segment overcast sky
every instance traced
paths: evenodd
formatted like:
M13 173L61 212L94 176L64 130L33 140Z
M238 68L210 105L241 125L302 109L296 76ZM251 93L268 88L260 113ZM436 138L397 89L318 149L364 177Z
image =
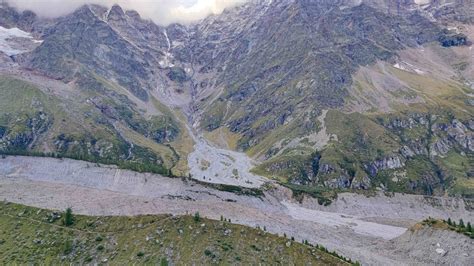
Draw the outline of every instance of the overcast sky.
M22 10L31 10L41 16L54 17L65 15L73 11L82 5L87 3L100 4L109 7L116 3L126 9L130 9L138 11L142 17L152 19L155 23L163 25L175 22L188 23L205 17L211 14L217 14L221 12L226 8L240 4L248 0L6 0L10 5Z

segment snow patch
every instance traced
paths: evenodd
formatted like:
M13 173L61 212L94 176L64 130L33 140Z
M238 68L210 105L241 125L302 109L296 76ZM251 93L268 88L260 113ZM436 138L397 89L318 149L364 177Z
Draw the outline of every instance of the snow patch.
M8 29L0 26L0 51L4 53L9 56L11 56L27 52L31 50L31 44L39 44L43 42L42 40L35 40L31 34L27 32L21 30L17 28L12 28Z
M165 36L167 43L167 50L164 54L163 58L158 62L161 68L167 68L174 67L174 65L172 62L173 55L172 55L170 51L171 51L172 43L169 38L167 33L166 28L163 32L164 37Z
M425 72L413 65L409 63L405 62L401 62L393 65L395 68L409 72L415 73L420 75L424 75L425 73Z

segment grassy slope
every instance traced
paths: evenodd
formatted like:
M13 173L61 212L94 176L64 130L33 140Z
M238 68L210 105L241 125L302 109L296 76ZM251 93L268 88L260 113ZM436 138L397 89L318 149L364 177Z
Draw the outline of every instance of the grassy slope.
M142 146L147 147L160 154L164 154L165 160L173 163L171 170L174 175L179 176L187 175L189 171L187 161L188 154L192 152L194 143L185 126L185 119L181 113L177 110L170 110L170 108L163 104L152 95L148 104L152 107L149 107L164 116L171 119L173 123L179 128L180 133L178 137L167 145L158 144L147 138L129 130L125 132L132 140ZM95 76L101 83L117 93L125 95L135 103L142 101L135 96L123 87L97 76ZM167 160L166 158L171 158Z
M55 96L46 94L31 84L20 80L3 76L0 79L0 91L2 96L0 99L0 106L2 113L0 116L0 124L7 126L8 122L13 123L20 121L7 120L3 119L7 116L23 116L30 117L34 115L37 111L41 111L51 116L54 122L48 136L43 140L50 143L53 137L62 133L76 135L80 132L84 131L88 131L99 138L106 138L110 141L116 141L110 135L109 129L102 127L97 127L92 125L94 117L100 115L90 107L84 106L79 107L69 99L62 101ZM80 102L85 101L85 97L75 98L75 102ZM90 117L79 116L78 113L90 113Z
M177 153L179 157L178 161L172 169L173 174L179 176L183 176L189 174L189 169L187 159L188 155L194 150L194 142L191 135L186 127L186 117L178 110L171 110L152 96L151 99L155 107L167 116L172 118L174 122L178 125L180 132L179 136L173 141L169 144L172 149Z
M62 218L52 222L48 221L52 212L26 206L2 202L0 206L0 264L24 264L41 262L45 264L94 263L108 262L114 265L135 264L157 264L165 261L187 265L197 264L202 265L216 264L233 265L237 264L244 265L263 263L269 265L281 264L288 265L343 265L347 263L323 251L270 234L258 229L200 218L198 223L190 216L177 217L167 216L103 217L75 216L75 223L69 227L62 226ZM288 248L287 242L292 242Z
M446 78L429 75L422 75L398 69L387 63L383 63L371 67L371 71L375 73L373 81L371 74L354 76L355 101L368 100L367 105L374 107L362 113L345 113L334 110L330 110L326 118L327 132L338 136L338 141L333 141L321 152L322 158L320 164L326 163L355 171L355 178L367 175L360 163L367 163L386 156L397 155L400 148L409 141L417 141L425 139L431 142L429 135L426 128L420 127L408 128L401 133L382 126L381 121L397 118L408 119L410 114L436 114L436 123L451 123L453 117L464 122L472 118L473 107L466 104L466 95L469 91L465 85L454 77ZM445 157L438 157L429 162L430 158L417 158L408 163L404 170L409 180L420 181L423 175L428 172L432 175L441 168L448 178L446 185L449 193L471 197L473 192L473 181L467 174L472 168L472 153L462 157L458 150L453 150ZM268 165L285 161L289 162L296 161L303 162L309 158L306 151L300 149L300 155L296 152L268 160L258 167L254 171L266 176L275 177L284 182L288 181L298 175L298 171L287 169L276 173L267 171ZM379 176L375 179L375 183L383 183L394 191L411 192L403 182L392 182L393 171ZM406 86L403 90L391 91L380 87L380 73L387 76L386 80L394 79L399 81ZM391 109L389 113L383 112L377 105L387 101ZM422 100L417 103L408 103L407 100L416 96ZM281 136L262 148L263 152L276 142ZM337 177L339 172L332 176L324 177L324 179ZM254 151L258 144L248 151ZM287 132L285 136L292 135Z
M64 156L73 156L90 157L86 150L91 140L95 140L107 152L102 155L106 160L117 160L119 156L123 158L127 157L127 142L133 142L135 147L133 151L137 160L145 164L152 153L163 159L163 165L167 168L171 168L178 164L182 167L179 158L188 157L181 149L177 149L180 155L176 155L176 150L164 143L158 143L143 134L142 130L158 130L161 117L169 117L168 113L160 112L150 117L146 117L133 102L123 102L122 98L127 98L126 93L122 88L98 79L99 83L90 82L88 89L67 89L65 84L64 91L58 92L43 90L28 82L2 75L0 79L0 126L7 128L7 133L11 136L31 131L27 126L29 120L35 117L40 111L46 114L51 124L45 132L40 132L39 137L27 152L44 153L53 152L60 153ZM116 126L112 126L113 119L109 118L87 101L92 98L99 99L110 107L116 110L123 110L132 116L123 120L117 120ZM67 138L75 141L75 146L66 151L57 152L55 142L60 134L64 134ZM126 123L133 123L141 128L138 131L134 129ZM182 141L183 137L179 136L173 143L188 143Z

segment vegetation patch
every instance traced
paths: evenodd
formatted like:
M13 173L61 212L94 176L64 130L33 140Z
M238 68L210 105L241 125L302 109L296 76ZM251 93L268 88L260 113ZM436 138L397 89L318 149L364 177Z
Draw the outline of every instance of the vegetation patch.
M256 197L263 197L264 193L262 189L256 188L249 188L231 185L225 184L219 184L209 183L193 179L190 180L193 182L195 182L206 187L208 187L222 191L233 193L239 195L244 195Z
M469 237L474 240L474 229L470 222L465 223L461 218L457 223L450 218L446 220L440 220L436 219L429 217L431 218L426 219L421 222L421 225L429 226L438 229L444 229L454 231Z
M290 184L284 184L284 186L292 190L293 196L301 202L306 194L307 195L316 199L320 205L327 206L331 204L333 200L337 199L337 194L338 192L332 189L321 187L315 187L305 186Z

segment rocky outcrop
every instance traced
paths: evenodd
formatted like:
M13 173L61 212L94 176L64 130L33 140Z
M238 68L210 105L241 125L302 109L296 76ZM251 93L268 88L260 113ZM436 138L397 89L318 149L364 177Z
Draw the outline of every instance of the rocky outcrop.
M365 166L368 172L371 176L376 176L380 171L385 170L389 170L398 169L404 167L404 164L402 160L397 156L390 156L392 157L387 157L382 159L376 160Z
M474 152L474 133L472 129L468 129L468 127L455 118L450 125L446 130L447 131L447 135L452 139L459 145L466 150L473 152ZM473 122L471 121L470 120L469 125Z
M185 82L189 80L189 78L186 73L185 70L179 67L171 67L168 72L167 75L169 79L176 82L181 83Z
M326 175L328 175L333 173L337 170L330 164L322 164L320 168L320 173Z
M462 34L452 33L447 33L441 36L440 35L439 41L443 47L460 46L466 45L468 44L468 40L466 35Z
M321 170L319 163L320 155L316 154L305 158L298 157L290 158L284 158L277 161L272 161L263 164L260 168L264 168L267 173L273 174L277 176L281 176L289 180L290 183L297 185L308 185L317 184L319 180L318 175Z
M365 175L363 177L355 178L352 180L351 187L349 188L363 190L367 190L372 187L371 181L369 177Z
M431 145L430 146L430 151L429 155L433 157L436 156L442 156L448 153L452 147L450 141L446 138L440 138L438 139L433 141Z
M346 189L351 187L351 180L348 176L342 175L337 178L335 178L325 181L324 184L326 187L336 189Z
M415 152L409 147L405 145L406 146L403 146L400 150L400 154L405 158L410 158L415 156Z
M48 130L51 126L53 122L52 118L47 114L43 112L38 112L33 115L29 116L19 116L15 122L8 127L3 127L0 130L0 150L13 150L32 149L39 137Z
M446 118L434 115L411 113L405 118L398 117L389 119L388 123L383 122L384 126L388 129L401 137L406 144L400 149L400 153L406 158L412 157L416 155L442 156L446 154L451 150L456 147L467 152L474 152L474 133L471 127L472 120L462 122L455 118L447 123L437 122ZM425 133L420 135L420 131ZM418 132L416 134L411 132Z

